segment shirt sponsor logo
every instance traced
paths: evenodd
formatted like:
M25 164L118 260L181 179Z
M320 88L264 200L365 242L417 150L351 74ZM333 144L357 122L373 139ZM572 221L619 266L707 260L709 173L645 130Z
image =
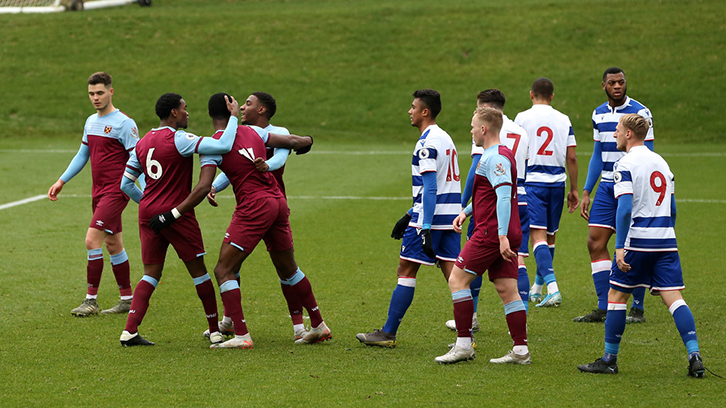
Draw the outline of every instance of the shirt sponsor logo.
M109 134L112 130L112 126L107 125L106 127L105 125L104 132L105 134Z

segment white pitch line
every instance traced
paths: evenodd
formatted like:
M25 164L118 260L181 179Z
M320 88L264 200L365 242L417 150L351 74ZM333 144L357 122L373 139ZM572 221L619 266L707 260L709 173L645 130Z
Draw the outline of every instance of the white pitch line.
M312 150L309 154L336 155L341 155L346 156L351 155L356 156L379 155L411 155L412 151L347 151ZM0 149L0 153L40 153L57 154L76 153L78 150L52 149L43 150L23 149ZM726 157L726 152L706 152L684 153L658 153L663 156L668 157ZM578 152L576 156L588 157L593 154L590 152Z
M288 196L287 199L312 200L349 200L396 201L405 201L412 200L412 197L384 197L336 196ZM1 210L41 200L47 197L47 195L38 195L29 198L5 204L0 205ZM678 198L676 202L691 203L720 204L726 204L726 200L700 199L682 199ZM90 198L92 195L63 194L58 198ZM225 194L217 197L217 199L234 199L234 195Z
M39 195L17 201L1 205L0 206L0 210L2 210L16 206L40 200L47 197L47 195Z

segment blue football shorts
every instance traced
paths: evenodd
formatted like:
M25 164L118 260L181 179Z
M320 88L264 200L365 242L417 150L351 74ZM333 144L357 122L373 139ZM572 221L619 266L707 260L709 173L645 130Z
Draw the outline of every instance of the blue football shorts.
M621 292L630 293L637 287L644 287L649 288L653 291L680 290L684 288L680 259L677 251L655 252L625 251L625 262L631 265L631 270L626 273L619 269L614 260L610 277L610 287Z
M426 265L434 265L437 259L444 261L455 262L461 248L461 235L451 230L431 230L432 238L432 245L436 255L436 259L427 256L423 251L420 235L421 229L409 226L406 230L402 239L400 258L406 260Z
M600 182L590 209L590 218L588 224L589 227L597 227L608 228L615 231L617 206L617 200L614 195L614 183L609 181L600 181Z
M548 235L552 235L558 231L563 208L564 207L565 187L551 187L533 186L525 186L527 197L529 223L530 229L545 229Z

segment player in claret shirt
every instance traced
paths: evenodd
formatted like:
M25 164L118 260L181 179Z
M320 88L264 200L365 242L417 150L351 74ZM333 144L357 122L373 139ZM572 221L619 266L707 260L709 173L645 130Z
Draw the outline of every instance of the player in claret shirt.
M93 215L85 240L87 252L87 295L81 305L70 311L72 315L82 317L99 314L97 295L104 264L102 247L104 243L109 253L113 271L120 293L120 299L116 305L100 312L105 314L116 313L127 313L130 307L132 295L128 257L123 245L122 234L122 213L130 199L120 190L119 185L129 153L135 146L138 140L138 129L135 121L114 107L112 100L114 92L111 76L104 72L96 72L88 78L88 95L97 112L89 117L85 123L81 147L62 176L49 189L48 196L51 201L56 201L64 185L80 172L90 158L92 175L92 207Z
M241 119L241 124L259 127L271 133L282 135L289 135L288 129L270 124L270 119L275 115L277 108L276 102L273 96L267 93L259 91L252 93L240 107ZM270 172L274 176L281 191L285 196L285 187L283 176L286 161L291 151L291 149L266 147L267 160L257 163L258 170ZM293 337L296 342L307 334L303 321L303 306L286 279L280 279L281 289L287 303L293 326ZM213 207L218 205L215 199L217 193L228 187L230 183L225 173L220 173L215 180L207 198ZM219 323L220 332L224 335L234 334L234 329L231 318L225 314L223 318ZM210 113L214 108L213 103L218 102L218 97L212 97L210 101ZM240 280L239 270L235 275L238 284ZM210 332L206 331L202 334L207 338Z
M155 344L141 337L137 331L148 308L150 299L161 277L169 243L173 246L193 279L197 293L203 305L210 331L210 341L215 344L224 341L217 324L217 306L214 288L205 266L203 258L205 251L199 226L194 214L194 207L206 197L216 173L216 165L207 155L226 153L231 149L235 138L237 123L237 116L230 118L226 131L219 140L209 137L200 137L184 131L188 124L188 114L185 101L179 94L168 93L161 96L156 104L156 113L161 122L159 127L151 130L139 141L126 166L126 171L121 181L121 187L134 201L139 202L139 227L144 275L137 286L125 328L120 338L122 346L151 345ZM191 189L195 153L200 154L201 171L198 185ZM147 184L142 194L133 182L142 173L146 175ZM233 97L226 102L231 110L238 111L239 107Z
M234 147L230 152L214 158L216 163L229 179L234 191L237 203L232 219L224 238L215 272L226 314L232 320L235 337L221 344L212 344L212 348L252 349L254 345L246 324L241 304L241 292L236 276L244 261L253 251L259 242L263 240L280 279L284 279L310 316L311 330L294 342L301 344L311 344L331 339L331 332L322 317L309 280L295 262L293 242L289 221L289 210L286 199L271 173L262 171L258 168L266 156L266 146L295 150L300 154L310 151L313 138L270 133L257 126L238 126ZM218 133L222 130L230 115L234 115L223 102L226 94L218 93L211 97L209 103L209 114Z
M471 122L471 133L476 145L485 149L477 167L473 188L473 202L461 212L453 222L454 231L460 232L464 220L471 214L475 223L474 232L459 255L449 278L449 285L454 306L454 315L457 331L457 340L448 353L435 358L436 362L449 364L473 359L475 355L472 333L473 300L471 294L470 285L477 277L487 273L503 303L508 327L515 346L504 357L489 360L493 363L530 364L531 360L527 345L526 314L524 303L518 292L517 250L521 244L522 234L519 216L516 187L517 175L517 165L512 151L501 144L499 135L503 122L501 110L484 107L476 110Z

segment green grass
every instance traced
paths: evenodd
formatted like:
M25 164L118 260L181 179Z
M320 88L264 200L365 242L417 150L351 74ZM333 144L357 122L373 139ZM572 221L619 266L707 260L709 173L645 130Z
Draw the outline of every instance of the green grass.
M0 17L0 205L46 193L76 152L84 119L92 112L85 94L88 74L107 69L115 78L115 104L136 119L142 132L158 124L152 109L157 97L168 90L182 93L190 107L190 131L205 135L213 131L205 110L208 96L223 89L241 98L258 89L276 96L280 108L274 122L298 133L317 136L313 153L290 159L286 173L297 260L311 280L323 314L335 334L331 343L295 348L283 298L265 248L258 248L242 266L243 308L257 348L247 351L211 351L201 333L205 327L203 312L182 263L171 253L140 332L158 345L141 349L124 349L117 343L125 317L72 318L68 311L79 304L85 290L85 252L83 240L90 217L90 172L87 168L66 186L58 202L40 201L0 210L0 406L299 406L304 403L333 406L549 405L574 406L721 406L722 380L711 376L701 381L686 378L685 351L668 311L653 298L646 298L646 325L628 326L621 349L620 374L611 378L578 374L575 365L593 360L603 352L603 326L574 324L571 319L595 307L584 219L565 213L558 239L555 265L565 301L557 310L532 310L528 324L533 363L531 367L498 367L487 363L511 347L500 302L489 284L482 291L478 358L470 363L439 367L433 360L455 336L442 325L451 315L451 302L445 282L434 268L422 268L414 302L399 331L399 347L393 350L363 348L353 335L382 326L395 280L399 243L389 238L390 229L410 203L410 152L417 137L406 116L413 90L430 86L442 92L445 107L438 121L458 144L462 172L468 170L468 124L477 91L498 86L509 97L505 111L510 117L529 107L528 86L542 74L556 82L555 107L571 116L578 142L581 187L592 147L589 115L604 99L599 80L603 69L616 64L628 73L629 94L652 108L656 125L656 148L670 163L677 180L678 234L686 285L684 295L694 313L705 364L718 374L726 374L723 296L719 277L724 258L718 243L724 234L726 187L721 113L725 110L720 84L725 83L723 6L720 1L616 1L526 0L512 3L464 1L233 1L161 0L148 9L132 6L90 12ZM197 210L212 268L234 206L230 192L223 192L217 210L203 203ZM132 265L132 283L142 276L135 203L124 212L125 244ZM99 294L101 306L110 307L118 294L107 262Z
M325 319L334 331L332 342L301 348L292 344L292 330L276 277L263 248L258 248L242 267L243 306L256 347L249 351L211 351L201 333L206 326L202 310L182 263L170 253L163 276L140 331L158 345L152 348L123 349L117 341L126 320L121 316L102 316L84 319L72 318L68 312L82 300L85 283L83 238L89 217L89 173L87 169L67 185L58 202L41 201L2 210L0 311L2 372L0 390L5 406L76 405L215 406L220 401L237 401L250 406L298 406L300 400L317 399L319 404L338 406L467 405L522 405L537 401L543 405L586 406L622 406L657 402L665 389L670 393L665 407L696 403L706 406L718 406L722 381L711 376L701 381L686 378L685 351L667 310L654 298L646 298L647 324L627 328L621 351L621 373L613 378L578 374L575 365L593 360L602 352L603 325L574 324L570 318L587 312L595 303L585 243L587 228L578 215L564 215L555 263L565 300L560 309L531 311L529 321L529 339L534 361L531 367L503 367L488 365L487 360L505 353L510 344L500 302L488 283L482 291L478 358L474 362L442 367L432 361L456 336L442 325L451 315L450 295L438 270L422 268L415 300L400 329L398 349L390 350L366 348L355 341L354 334L382 326L392 291L399 243L389 238L391 226L408 205L408 153L387 144L369 144L364 148L391 154L347 155L343 152L362 150L362 146L343 143L317 144L318 151L290 160L286 171L298 263L311 279ZM725 171L722 146L701 144L701 152L721 151L721 156L692 156L678 148L662 148L678 179L679 217L678 233L687 288L684 294L695 315L702 352L708 366L717 373L724 373L724 310L720 302L718 267L723 257L713 244L722 236L724 188L694 189L703 173ZM59 148L69 153L37 153L29 156L3 151L0 158L12 175L3 179L2 191L23 191L17 198L42 193L71 157L75 144L44 139L24 144L27 149ZM197 209L207 248L207 266L212 266L234 205L230 193L222 192L217 210L203 204ZM135 203L124 212L125 242L132 266L132 281L137 282L142 274ZM113 305L118 294L107 264L99 295L102 307ZM387 200L320 199L333 196L391 197ZM37 169L37 177L22 178L23 170Z

